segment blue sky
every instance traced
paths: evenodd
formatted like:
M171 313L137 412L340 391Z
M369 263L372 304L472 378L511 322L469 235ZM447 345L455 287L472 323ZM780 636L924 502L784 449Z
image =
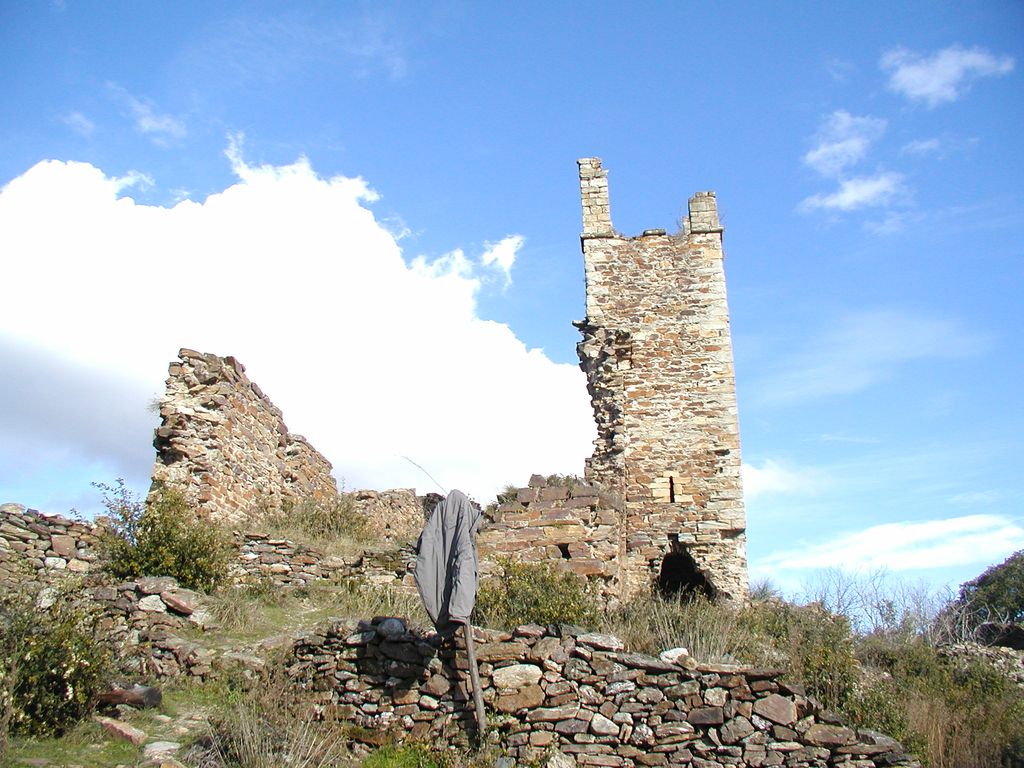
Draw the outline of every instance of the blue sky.
M124 476L139 492L146 489L155 416L147 409L180 345L238 357L284 412L289 425L327 453L346 487L431 486L402 456L410 456L446 484L486 496L505 482L524 483L531 472L580 472L593 435L590 410L574 351L584 297L575 158L597 154L609 170L613 222L626 235L653 227L674 228L695 190L716 189L723 221L746 478L751 572L793 589L820 567L879 569L935 585L958 583L1024 545L1021 304L1024 240L1024 7L1017 3L519 3L514 8L481 3L79 3L71 1L0 6L0 285L0 498L55 512L99 508L92 481Z

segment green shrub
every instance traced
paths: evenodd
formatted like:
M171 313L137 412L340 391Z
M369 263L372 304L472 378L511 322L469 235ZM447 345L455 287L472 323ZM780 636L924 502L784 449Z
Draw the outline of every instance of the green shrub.
M362 764L363 768L446 768L447 762L425 745L416 743L405 745L385 745L374 751Z
M600 618L596 598L586 580L571 572L557 572L547 563L536 564L516 563L506 559L501 561L502 575L481 584L477 598L474 622L488 626L509 628L526 623L549 624L561 623L594 626Z
M97 485L104 493L104 502L109 513L110 529L100 542L107 559L106 569L117 578L128 579L145 575L174 577L183 587L210 592L226 578L231 549L222 531L200 516L189 506L181 492L172 488L160 489L144 503L135 499L119 478L116 486Z
M835 614L816 604L801 606L774 599L752 603L740 613L740 631L738 635L744 642L753 644L736 651L740 657L751 663L765 663L783 666L828 708L840 708L853 691L859 676L859 665L855 655L855 640L846 616Z
M855 694L846 700L844 711L854 725L882 730L903 742L904 746L918 754L932 768L966 768L1021 764L1024 753L1024 698L1014 683L989 664L979 661L966 661L945 657L935 648L922 641L899 642L877 637L865 639L858 652L871 673Z
M1024 621L1024 549L1011 554L1003 563L990 567L977 577L961 586L959 597L960 604L968 608L976 624L988 620L1017 622Z
M58 735L71 728L91 711L98 695L106 688L111 668L112 653L101 628L101 614L96 607L73 598L82 586L70 578L59 586L41 589L36 585L0 595L0 723L3 727L2 738L9 732L37 735Z

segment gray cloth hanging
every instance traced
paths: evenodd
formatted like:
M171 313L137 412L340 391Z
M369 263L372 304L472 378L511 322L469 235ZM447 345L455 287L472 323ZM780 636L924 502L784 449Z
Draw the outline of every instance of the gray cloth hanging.
M478 563L474 537L482 522L482 513L461 491L453 490L432 511L418 540L415 578L418 590L426 610L439 634L451 634L459 624L468 624L475 602L478 584Z

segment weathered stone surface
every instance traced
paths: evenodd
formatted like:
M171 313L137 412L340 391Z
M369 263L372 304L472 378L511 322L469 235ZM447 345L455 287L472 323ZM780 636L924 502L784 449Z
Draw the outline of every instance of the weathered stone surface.
M137 590L144 595L159 595L159 593L170 590L178 586L173 578L165 576L144 576L137 579Z
M527 685L512 692L504 693L495 700L495 708L502 712L515 712L525 708L534 708L543 703L545 697L543 689L538 685Z
M50 545L55 554L59 557L66 558L71 558L75 556L77 550L76 545L76 541L72 536L58 534L50 537Z
M576 640L579 645L583 645L602 650L620 650L624 648L624 644L622 640L612 635L593 633L587 633L578 636Z
M528 685L534 685L539 682L543 671L535 665L529 664L518 664L497 669L493 673L493 681L495 686L501 689L519 688Z
M809 728L804 735L804 740L813 746L830 747L844 746L856 742L856 734L852 729L842 726L817 723Z
M544 765L548 768L576 768L576 762L574 758L558 750L553 750L548 756Z
M578 703L569 703L558 707L535 709L528 713L527 720L532 722L559 721L575 717L580 708Z
M177 742L165 741L156 741L145 745L143 751L144 756L149 759L171 756L181 748L181 744Z
M442 674L435 674L424 683L420 690L435 697L444 695L451 687L451 682Z
M495 643L485 643L475 650L478 661L502 661L518 659L522 659L525 657L527 648L524 644L517 642L499 642Z
M160 593L160 597L164 603L168 608L176 613L186 616L191 615L195 609L195 604L192 598L182 592L168 590Z
M720 707L704 707L691 710L687 717L687 721L692 725L698 726L717 725L721 725L724 721L724 710Z
M152 612L166 612L166 606L159 594L151 594L141 598L138 602L138 608L143 611Z
M387 618L376 624L376 631L378 635L386 640L394 640L404 637L408 631L404 621L396 618Z
M619 731L619 725L601 714L596 712L590 722L590 731L596 735L617 735Z
M798 718L797 710L794 702L778 694L773 693L754 702L752 711L759 716L779 725L787 726L795 723Z
M160 402L161 423L153 442L158 454L151 473L155 485L178 488L211 519L233 522L254 520L264 506L274 507L290 501L303 502L312 499L331 504L338 496L337 486L331 474L331 464L301 436L288 432L280 411L246 375L244 366L232 357L222 357L181 348L178 361L170 363L165 395Z
M144 743L148 735L143 731L119 720L107 717L96 717L95 719L105 731L114 737L131 743L138 746Z
M755 729L749 720L741 716L737 716L723 724L720 730L721 741L726 744L734 744L753 733Z

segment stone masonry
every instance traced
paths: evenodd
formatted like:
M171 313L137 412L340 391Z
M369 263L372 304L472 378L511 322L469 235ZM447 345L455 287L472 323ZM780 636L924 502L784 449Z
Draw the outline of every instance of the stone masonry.
M233 357L220 357L184 348L179 351L179 361L170 363L165 395L160 402L161 423L153 440L157 453L152 475L154 489L168 485L181 489L197 508L214 520L238 523L256 516L260 510L289 501L333 501L338 493L330 462L300 435L289 433L278 408L245 373L245 367Z
M921 767L896 741L878 732L844 726L798 686L782 681L780 670L701 664L678 648L655 657L626 651L620 638L564 626L524 625L511 632L474 629L482 691L494 740L518 765L539 764L557 752L562 758L547 765L611 768L687 765L704 768L782 766ZM441 746L467 745L467 734L474 729L472 696L467 683L468 662L462 647L440 646L399 619L379 617L371 621L335 620L297 638L291 649L287 672L314 713L350 720L377 741L382 733Z
M491 518L477 537L481 576L488 577L500 570L500 558L513 558L521 562L546 562L590 579L603 597L614 600L617 595L619 517L614 507L597 488L585 483L549 484L543 476L533 475L528 487L518 489L514 497L506 500L490 513Z
M699 588L713 596L738 600L746 597L745 520L741 481L739 432L720 226L714 191L692 196L681 233L671 235L660 229L646 230L640 237L625 237L612 228L606 171L597 157L578 160L583 210L582 246L586 281L586 319L576 324L584 336L577 349L588 383L598 429L595 450L586 467L586 479L617 499L617 536L620 596L627 597L657 579L666 589Z

